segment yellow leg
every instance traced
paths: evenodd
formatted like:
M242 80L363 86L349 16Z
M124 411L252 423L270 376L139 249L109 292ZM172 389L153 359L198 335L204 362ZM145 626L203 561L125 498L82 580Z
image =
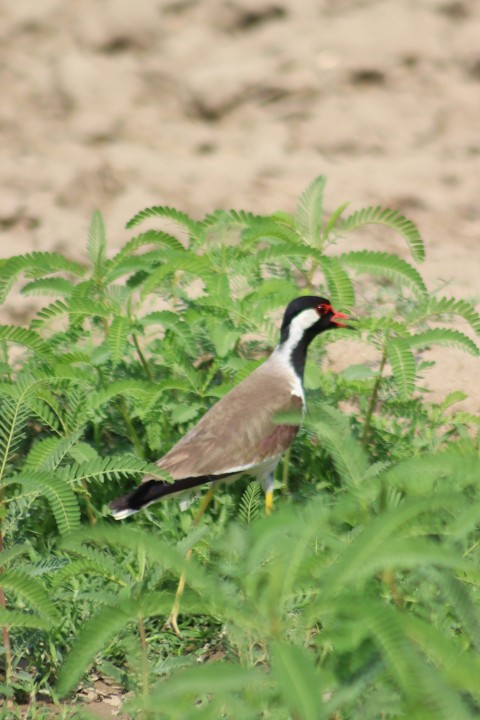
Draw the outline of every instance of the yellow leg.
M186 571L184 570L181 575L178 585L173 606L169 616L164 627L169 628L179 637L181 637L181 633L178 627L177 620L180 608L181 597L182 597L184 591L186 579ZM209 489L205 495L193 520L192 525L194 527L198 525L213 496L217 484L216 482L211 484ZM185 557L187 562L190 560L192 553L192 547L187 552Z
M272 489L268 489L265 494L265 507L266 515L270 515L272 511L273 507L273 491Z

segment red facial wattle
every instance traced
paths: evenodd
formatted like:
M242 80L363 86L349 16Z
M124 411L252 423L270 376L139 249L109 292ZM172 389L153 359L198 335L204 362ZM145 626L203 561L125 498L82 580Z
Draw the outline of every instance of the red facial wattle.
M317 310L318 314L322 317L330 313L333 315L330 319L330 322L337 327L344 327L348 328L350 326L338 321L344 319L349 321L349 316L345 314L340 312L336 312L331 305L325 303L318 305Z

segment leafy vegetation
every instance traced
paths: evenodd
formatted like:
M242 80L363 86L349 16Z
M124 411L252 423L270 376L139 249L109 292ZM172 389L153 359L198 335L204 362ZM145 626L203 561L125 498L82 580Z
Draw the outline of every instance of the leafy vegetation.
M430 366L421 353L436 344L479 355L473 336L480 333L480 316L467 301L430 295L418 269L399 255L367 250L337 251L343 236L373 222L399 234L416 264L424 259L424 243L415 225L392 209L367 208L346 216L346 203L326 218L323 209L324 178L317 178L300 197L296 214L258 216L242 211L218 211L198 221L173 208L158 206L139 212L126 227L149 226L113 255L109 252L102 217L95 211L88 234L86 267L54 253L35 253L0 261L0 291L4 301L12 290L51 299L26 327L0 326L0 542L0 623L3 629L3 694L9 702L6 717L15 717L15 702L47 694L54 703L88 681L90 669L120 684L130 695L125 707L133 718L374 718L462 719L480 717L479 499L480 458L476 416L451 408L466 396L458 390L437 405L426 401L420 382ZM305 373L309 412L297 441L279 469L274 515L265 518L258 485L242 481L218 491L202 525L194 526L195 504L182 513L175 500L159 503L121 525L110 520L107 503L147 473L162 477L154 463L214 402L262 362L275 345L281 311L292 298L304 292L328 296L337 310L357 310L355 333L326 333L315 342ZM375 366L356 364L337 374L320 368L327 345L338 341L368 343L378 354ZM164 628L182 570L188 572L178 639ZM358 273L372 277L357 302ZM467 335L454 324L455 316L471 328Z

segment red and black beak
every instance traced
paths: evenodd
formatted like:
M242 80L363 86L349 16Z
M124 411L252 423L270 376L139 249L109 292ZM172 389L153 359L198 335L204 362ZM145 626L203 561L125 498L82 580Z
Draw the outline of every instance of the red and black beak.
M339 312L333 311L333 315L330 319L331 324L332 324L337 327L346 328L351 329L351 326L338 321L341 320L350 320L349 316L343 313Z

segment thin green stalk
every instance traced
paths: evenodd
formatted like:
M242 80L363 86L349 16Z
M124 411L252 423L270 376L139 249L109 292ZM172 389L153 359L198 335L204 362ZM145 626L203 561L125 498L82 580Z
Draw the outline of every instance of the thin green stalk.
M10 450L13 439L13 435L19 406L17 404L14 417L10 427L8 437L5 443L4 452L0 469L0 552L3 552L3 519L6 513L5 490L3 483L3 479ZM12 660L11 645L8 627L2 625L2 634L5 651L5 682L7 686L11 684L12 674L13 670L12 665ZM6 598L3 588L0 587L0 607L6 609ZM4 569L0 566L0 576Z
M147 377L151 381L153 381L153 375L140 347L137 336L136 334L132 333L132 338L140 361Z
M287 495L289 494L289 487L288 483L289 479L289 471L291 452L290 446L284 454L283 458L282 479L282 489L284 494Z
M128 412L124 398L119 399L119 405L121 413L127 427L129 437L135 449L138 456L144 459L144 450L142 444L138 435Z
M378 395L387 358L385 345L384 346L378 374L373 387L365 420L361 441L362 447L366 446L370 429L371 421L377 400Z
M3 625L2 628L2 634L5 656L5 684L7 687L11 685L12 677L13 673L11 644L8 626ZM6 596L3 587L0 587L0 607L6 610ZM0 511L3 517L3 512L5 511L4 494L2 489L0 500ZM3 550L3 533L0 529L0 554ZM0 577L3 572L4 568L0 566Z
M143 616L140 612L138 616L138 624L140 641L141 661L142 689L142 694L145 701L147 699L149 692L149 667L147 647L146 634Z
M91 497L88 488L87 483L85 479L82 480L82 485L85 495L85 500L88 519L91 526L95 525L97 521L93 511L93 507L91 503Z

